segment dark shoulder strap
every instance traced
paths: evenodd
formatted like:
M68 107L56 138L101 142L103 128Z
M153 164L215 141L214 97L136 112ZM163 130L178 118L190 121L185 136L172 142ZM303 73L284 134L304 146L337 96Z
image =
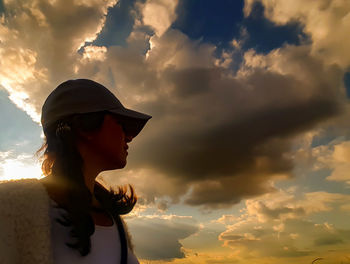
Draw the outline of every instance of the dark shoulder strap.
M128 249L127 240L124 227L120 216L118 215L115 219L117 226L120 240L121 244L121 264L127 264L128 260L127 261L128 253Z

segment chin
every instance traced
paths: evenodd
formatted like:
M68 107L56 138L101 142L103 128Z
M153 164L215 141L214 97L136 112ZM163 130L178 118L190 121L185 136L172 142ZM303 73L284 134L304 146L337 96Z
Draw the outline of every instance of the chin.
M118 162L118 163L115 167L115 169L121 169L125 167L127 163L126 160L123 162Z
M113 162L113 163L108 165L104 170L111 170L122 169L126 166L127 162L125 161L123 162L119 161L117 162Z
M125 167L126 165L126 163L125 163L119 167L121 169Z

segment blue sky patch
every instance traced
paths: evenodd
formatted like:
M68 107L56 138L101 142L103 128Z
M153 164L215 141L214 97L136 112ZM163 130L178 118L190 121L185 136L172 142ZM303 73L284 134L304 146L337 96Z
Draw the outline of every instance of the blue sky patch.
M294 186L299 186L297 192L300 194L310 192L317 192L322 191L331 192L335 193L348 194L348 189L344 182L339 182L327 180L326 178L331 175L332 171L331 169L324 169L315 171L310 171L305 175L301 175L298 173L288 180L278 181L275 182L275 186L279 189L287 189Z
M171 28L180 30L192 39L202 39L202 41L212 43L219 47L225 48L232 39L239 36L240 28L238 24L243 18L243 1L241 0L234 1L228 0L223 0L214 2L209 0L203 0L199 1L191 0L180 0L177 9L177 20L172 24Z
M134 18L131 11L133 10L136 0L120 0L117 5L109 9L104 27L101 32L97 38L92 44L98 46L112 46L116 45L121 46L125 46L126 40L132 31L134 23Z
M278 48L282 46L287 43L290 44L299 45L310 41L309 37L303 32L303 28L301 24L295 23L290 23L286 25L282 26L278 26L269 20L264 17L264 8L261 3L254 3L251 14L243 21L242 26L247 29L249 36L245 43L244 48L247 49L253 48L259 53L267 53L274 49Z
M34 154L35 152L40 146L42 140L40 137L41 131L41 127L37 124L24 112L18 108L12 103L8 97L9 95L6 90L0 88L0 117L1 123L0 146L0 151L6 151L10 149L15 151L19 153L27 153Z
M232 39L243 39L242 49L233 53L233 61L230 66L231 70L236 71L240 68L240 65L243 60L243 55L246 50L253 48L256 52L265 54L288 43L289 44L299 45L310 41L309 37L304 33L302 25L296 23L292 23L282 26L276 25L268 19L264 17L264 8L261 3L254 4L250 15L245 18L243 13L244 1L239 0L235 1L227 0L223 0L215 2L207 0L198 1L192 0L180 0L177 9L177 20L172 24L171 28L179 30L187 35L192 39L198 39L206 43L210 43L216 46L215 56L220 57L223 51L229 52L233 50ZM247 36L242 36L243 29L247 32Z
M264 8L261 3L254 3L251 14L246 18L244 18L243 11L244 1L236 1L224 0L215 2L207 0L200 1L188 0L180 0L177 10L177 20L173 23L172 28L180 30L192 39L200 39L204 42L208 42L216 45L218 49L217 54L221 54L222 49L227 50L231 48L231 41L235 38L240 39L242 29L246 29L248 33L248 37L243 46L244 50L253 48L259 53L267 53L274 49L283 46L285 43L298 45L309 40L308 36L303 33L303 27L297 23L293 23L282 26L278 26L264 17Z

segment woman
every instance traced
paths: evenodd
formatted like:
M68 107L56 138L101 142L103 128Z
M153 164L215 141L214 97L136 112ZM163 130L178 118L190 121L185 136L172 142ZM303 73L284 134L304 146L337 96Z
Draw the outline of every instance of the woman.
M58 86L48 97L43 105L41 122L46 140L40 151L44 151L42 169L46 177L41 180L21 180L0 184L0 263L139 263L131 251L131 244L120 216L131 211L136 201L136 197L131 186L129 195L125 188L119 188L118 192L108 191L94 180L101 171L123 168L126 164L128 144L142 129L151 116L127 109L120 102L109 90L100 84L87 79L68 80Z

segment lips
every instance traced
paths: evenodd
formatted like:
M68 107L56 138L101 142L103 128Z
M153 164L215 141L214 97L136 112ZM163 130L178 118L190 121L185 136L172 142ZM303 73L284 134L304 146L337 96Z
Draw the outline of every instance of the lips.
M129 147L127 145L124 147L126 155L128 155L128 151L127 151Z

